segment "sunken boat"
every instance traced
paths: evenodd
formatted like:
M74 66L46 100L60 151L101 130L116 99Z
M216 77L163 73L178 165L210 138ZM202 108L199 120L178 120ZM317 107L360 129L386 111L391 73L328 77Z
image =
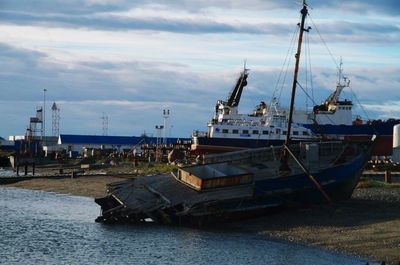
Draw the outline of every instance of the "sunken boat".
M350 198L366 163L369 159L375 140L356 143L339 141L321 142L302 142L294 144L290 143L296 89L303 34L309 30L304 28L304 22L308 12L307 5L304 0L301 19L291 98L291 102L285 143L280 147L268 147L260 149L252 149L222 154L205 156L201 164L179 168L176 172L140 177L136 179L110 184L107 197L94 199L101 207L101 215L97 218L97 222L114 223L138 223L151 220L157 223L179 225L201 225L209 223L224 222L238 218L247 218L266 213L278 207L291 206L301 206L326 202L331 203Z
M108 185L108 196L94 200L101 206L101 215L95 221L107 223L137 223L151 221L161 224L184 225L200 225L224 222L231 220L260 216L281 207L302 207L315 204L336 202L350 197L358 181L366 162L369 158L371 149L370 143L357 143L327 142L325 143L303 143L289 146L291 156L287 159L290 172L280 170L281 160L281 147L272 147L247 150L215 155L205 156L203 164L181 168L176 172L141 177Z

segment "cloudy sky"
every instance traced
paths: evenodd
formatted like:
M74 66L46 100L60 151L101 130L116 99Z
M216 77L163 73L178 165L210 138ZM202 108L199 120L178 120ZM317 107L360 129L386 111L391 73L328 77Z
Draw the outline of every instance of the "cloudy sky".
M270 101L276 87L284 89L276 93L282 105L288 105L293 59L290 46L299 18L300 2L295 0L177 0L173 1L159 0L150 1L142 0L0 0L0 103L1 123L0 136L24 134L30 116L34 116L36 107L43 104L43 89L47 89L47 134L51 134L51 103L56 102L61 108L60 133L89 134L102 134L102 119L103 111L109 118L109 135L138 135L142 133L155 134L154 126L162 123L162 109L171 109L169 131L173 136L188 137L193 130L204 130L213 113L215 100L226 98L243 66L244 58L251 70L240 108L241 112L249 112L261 101ZM344 91L343 96L356 102L356 114L371 118L400 117L400 2L396 0L309 0L310 10L309 26L313 28L307 36L301 72L301 83L317 103L321 102L335 88L337 64L342 56L345 73L351 80L351 90ZM310 108L313 103L300 91L297 104L298 108ZM289 64L284 64L289 50Z

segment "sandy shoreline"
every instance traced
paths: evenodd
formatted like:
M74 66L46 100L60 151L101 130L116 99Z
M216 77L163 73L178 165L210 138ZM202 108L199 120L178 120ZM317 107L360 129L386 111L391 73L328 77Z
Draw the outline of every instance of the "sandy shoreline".
M364 189L356 189L351 199L340 204L320 206L307 209L293 209L255 219L232 223L229 227L236 229L263 234L276 238L308 244L346 253L370 258L379 261L384 261L395 264L400 261L400 188L366 188ZM88 197L103 197L106 193L106 184L127 179L119 177L98 176L82 177L77 178L53 179L33 179L2 186L41 190Z
M40 178L22 181L10 184L2 185L4 186L46 191L81 196L96 198L105 196L107 194L106 189L106 185L110 183L120 181L128 178L117 177L101 176L82 176L77 178L64 178L58 179Z

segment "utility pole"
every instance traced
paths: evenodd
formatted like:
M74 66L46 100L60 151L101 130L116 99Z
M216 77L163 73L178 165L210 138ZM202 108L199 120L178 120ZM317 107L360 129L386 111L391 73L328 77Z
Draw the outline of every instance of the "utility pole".
M155 128L157 132L156 146L156 150L155 157L156 161L159 161L159 157L161 152L160 153L161 145L161 133L164 129L165 127L162 125L156 125Z

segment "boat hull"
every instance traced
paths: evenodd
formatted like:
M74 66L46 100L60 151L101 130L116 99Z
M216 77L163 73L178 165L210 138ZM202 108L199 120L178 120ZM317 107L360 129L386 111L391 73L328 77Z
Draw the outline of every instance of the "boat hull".
M388 156L392 155L393 137L393 126L400 123L397 119L393 121L381 122L377 122L369 124L357 125L321 125L303 124L303 126L311 130L314 134L325 138L337 140L337 139L354 142L363 142L370 141L373 135L377 135L377 141L372 151L372 155L377 156ZM204 154L229 152L251 148L257 148L282 145L285 140L272 140L243 138L225 138L198 136L193 142L191 149L193 153L197 155ZM294 141L294 143L302 141L300 140Z
M329 202L321 191L310 179L309 174L304 174L280 176L256 180L250 184L204 191L194 190L180 180L172 174L157 175L144 177L120 183L111 187L109 196L95 200L102 208L102 214L96 221L110 223L137 223L142 222L149 218L153 221L162 224L185 225L201 225L212 223L224 222L235 219L248 218L264 214L282 207L301 207ZM351 195L358 181L364 167L370 155L370 150L365 149L365 152L361 152L346 162L311 174L329 197L332 202L348 199Z

